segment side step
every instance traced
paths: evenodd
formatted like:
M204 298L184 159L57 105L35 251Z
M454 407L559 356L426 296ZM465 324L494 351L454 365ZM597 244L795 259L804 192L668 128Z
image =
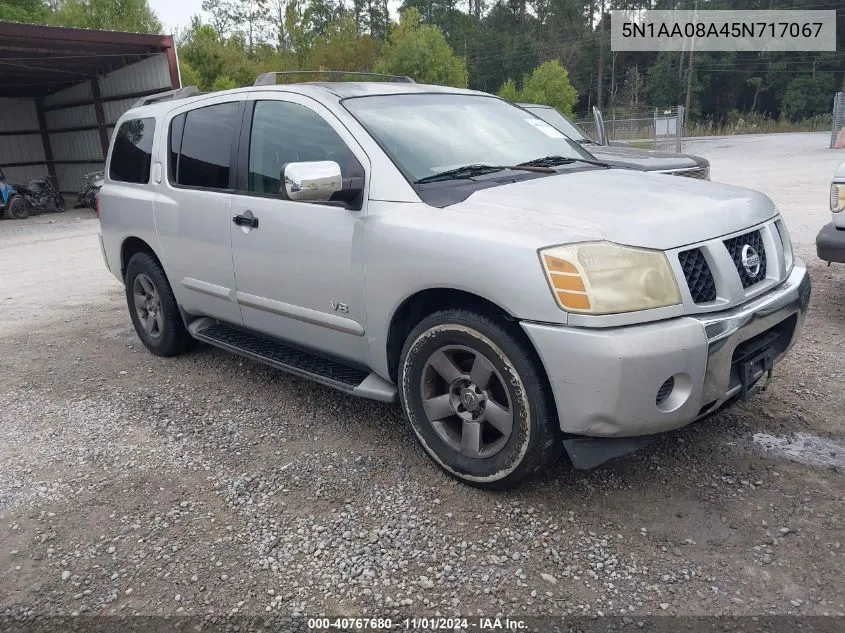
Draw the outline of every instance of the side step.
M201 318L191 323L188 329L194 338L220 348L266 364L278 369L334 388L361 397L387 402L395 402L399 399L397 387L375 374L289 345L267 337L232 327L209 318Z

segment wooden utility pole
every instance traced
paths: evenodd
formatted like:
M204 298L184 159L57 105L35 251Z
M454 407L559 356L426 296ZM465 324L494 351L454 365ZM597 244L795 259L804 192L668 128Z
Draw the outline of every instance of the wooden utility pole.
M600 9L599 20L599 50L598 67L597 90L596 106L600 109L602 108L603 86L603 74L604 58L603 54L604 12L604 0L602 0Z
M691 94L693 71L693 59L695 39L694 32L691 41L689 59L687 73L687 81L685 103L685 116L687 116L689 111L691 99ZM698 0L695 0L694 9L697 12Z

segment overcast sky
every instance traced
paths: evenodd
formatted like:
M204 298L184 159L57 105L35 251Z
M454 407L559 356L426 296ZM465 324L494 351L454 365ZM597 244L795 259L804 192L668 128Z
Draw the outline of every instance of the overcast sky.
M165 33L172 34L177 30L189 26L191 17L195 14L201 13L202 0L149 0L149 4L156 13L165 28ZM391 14L396 17L397 9L401 4L401 0L389 0L388 4Z
M178 28L188 26L192 15L201 12L202 0L149 0L150 6L157 14L164 27L166 33L174 33Z

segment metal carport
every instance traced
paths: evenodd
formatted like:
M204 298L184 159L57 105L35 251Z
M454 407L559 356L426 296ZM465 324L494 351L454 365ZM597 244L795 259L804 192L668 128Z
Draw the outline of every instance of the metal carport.
M52 175L64 194L74 194L81 188L83 175L102 168L115 122L138 98L181 87L176 50L172 36L63 28L0 22L0 164L8 180L23 182Z

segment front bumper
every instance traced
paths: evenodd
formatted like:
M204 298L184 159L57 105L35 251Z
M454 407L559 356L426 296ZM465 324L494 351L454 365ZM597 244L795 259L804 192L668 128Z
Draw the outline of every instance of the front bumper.
M816 247L818 257L824 261L840 263L845 263L845 229L838 228L831 222L823 227L818 234L816 238Z
M800 334L809 304L811 284L805 265L798 260L789 277L778 287L737 308L722 312L676 318L648 324L604 329L570 327L524 322L522 326L540 355L553 390L562 431L569 434L597 437L628 437L654 434L682 427L710 413L749 388L741 373L743 361L761 345L765 345L767 358L774 363L781 360ZM657 392L670 377L674 377L674 387L668 397L658 405Z

